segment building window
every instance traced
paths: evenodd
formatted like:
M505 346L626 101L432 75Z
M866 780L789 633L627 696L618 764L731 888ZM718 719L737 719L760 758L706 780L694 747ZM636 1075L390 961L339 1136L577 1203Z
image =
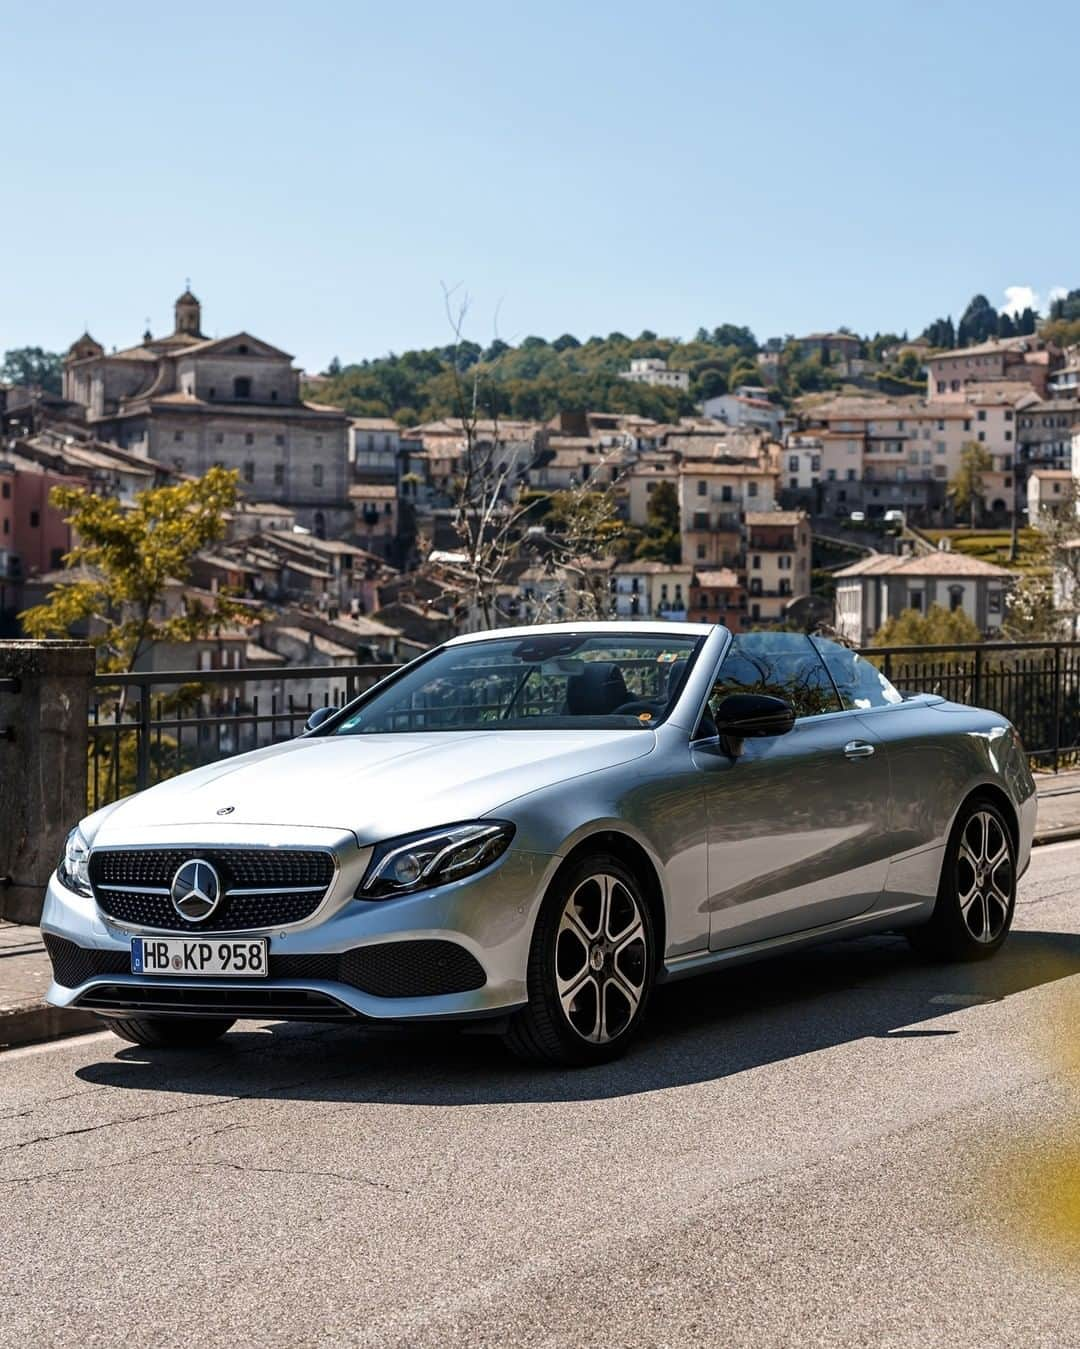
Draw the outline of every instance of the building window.
M216 387L210 387L208 394L210 400L214 400L216 396Z
M988 590L988 612L994 614L1000 614L1002 611L1002 593L1000 589Z
M271 401L277 401L278 397L278 391L275 389L270 392Z
M758 494L758 489L759 485L756 480L751 480L748 484L748 497L756 497Z
M184 433L181 431L175 431L174 434L174 442L182 443L184 439Z
M752 558L752 570L761 570L761 556L756 554Z
M986 422L986 411L983 409L979 409L976 415L976 419L981 422Z
M284 464L275 464L273 472L274 485L279 487L284 485Z
M964 589L962 585L955 584L948 587L949 601L950 611L954 612L959 610L963 607Z
M698 543L697 548L697 560L704 560L706 556L706 548L704 543Z
M285 436L282 434L276 434L275 437L275 446L283 447L285 443Z
M315 447L320 449L323 445L323 437L321 434L315 436L314 439Z
M30 528L38 528L40 523L40 514L38 510L31 510L29 518Z
M219 431L220 432L215 433L215 443L221 445L224 441L224 433Z
M254 483L255 473L255 466L254 461L249 460L244 462L243 469L243 477L245 482L250 483Z
M721 498L722 502L731 502L733 499L732 487L729 485L723 485L721 489Z
M698 480L697 485L697 495L704 496L707 494L707 482L704 480Z
M923 591L920 589L914 589L909 592L909 607L918 612L922 612L923 608Z
M234 399L247 399L251 397L251 379L248 377L236 377L233 382Z
M254 445L254 434L250 432L245 433L245 445Z
M10 499L11 493L10 484L5 482L2 486L2 493L0 493L4 499Z

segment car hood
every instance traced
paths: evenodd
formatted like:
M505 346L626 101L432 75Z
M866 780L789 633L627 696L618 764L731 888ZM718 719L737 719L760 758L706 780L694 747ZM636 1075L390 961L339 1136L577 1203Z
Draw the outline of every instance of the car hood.
M311 737L272 746L189 772L115 804L100 821L94 835L98 843L131 841L137 831L206 823L224 824L219 815L227 813L229 825L325 826L353 832L361 845L440 824L481 817L516 798L564 780L640 758L655 748L655 734L647 730L587 731L555 730Z

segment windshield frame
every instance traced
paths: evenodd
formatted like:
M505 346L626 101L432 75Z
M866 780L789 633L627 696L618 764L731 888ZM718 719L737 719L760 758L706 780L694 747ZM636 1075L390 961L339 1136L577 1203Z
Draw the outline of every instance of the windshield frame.
M499 634L470 641L451 640L434 647L374 684L338 709L313 729L302 732L300 738L317 738L337 736L341 725L371 701L451 648L477 648L510 639ZM501 720L459 727L445 726L354 733L359 736L434 734L480 734L496 731L528 732L580 730L585 731L635 731L631 713L627 714L624 722L613 724L608 714L602 717L573 716L558 719L561 724L523 725ZM694 635L684 632L673 632L670 638L691 642L682 676L677 689L663 713L647 724L637 723L641 730L653 730L668 721L686 690L688 681L706 642L706 634ZM635 634L636 624L607 633L569 628L559 636L584 640L608 635L615 640L633 640L635 636L663 639L664 633L651 627ZM340 738L350 738L348 732Z

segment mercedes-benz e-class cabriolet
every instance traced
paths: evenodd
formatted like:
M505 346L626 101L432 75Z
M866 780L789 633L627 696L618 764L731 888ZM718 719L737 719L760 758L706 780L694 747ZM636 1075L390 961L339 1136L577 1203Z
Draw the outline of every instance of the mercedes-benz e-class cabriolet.
M1029 859L1037 801L1027 759L1013 726L998 714L894 688L872 663L828 640L785 631L733 634L721 626L639 622L564 624L458 636L396 672L341 709L318 709L302 737L192 771L101 809L73 829L47 894L42 926L55 971L49 1001L97 1012L122 1036L144 1045L208 1044L240 1018L408 1021L487 1019L519 1054L585 1065L619 1053L641 1027L654 985L824 939L897 930L932 957L970 959L993 955L1009 933L1018 879Z

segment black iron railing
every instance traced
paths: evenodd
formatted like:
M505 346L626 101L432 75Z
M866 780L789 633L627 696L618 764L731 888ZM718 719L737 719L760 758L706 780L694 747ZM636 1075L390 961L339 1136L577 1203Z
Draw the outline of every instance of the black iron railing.
M343 705L398 667L371 664L145 673L94 676L91 690L89 804L93 808L195 767L298 736L315 707ZM1007 716L1017 727L1035 764L1054 769L1080 762L1080 642L1030 643L961 644L952 646L863 648L861 654L873 660L902 692L933 692L958 702L991 708Z
M300 733L312 711L321 706L343 706L398 666L368 664L341 666L299 666L271 669L235 669L95 675L92 679L89 728L88 803L92 809L180 773L252 749L291 739Z
M870 647L862 650L902 692L933 692L957 702L990 708L1008 717L1018 729L1031 758L1040 766L1057 770L1065 764L1072 766L1080 759L1080 642L994 642L918 647Z

